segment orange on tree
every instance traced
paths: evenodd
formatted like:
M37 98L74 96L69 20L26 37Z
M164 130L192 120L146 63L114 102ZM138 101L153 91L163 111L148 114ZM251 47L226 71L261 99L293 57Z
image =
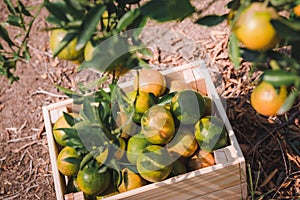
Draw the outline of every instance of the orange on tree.
M67 146L60 151L57 157L57 165L58 169L63 175L70 176L75 176L77 173L79 169L81 158L81 156L79 156L77 151L74 148Z
M257 2L253 3L240 14L236 23L233 28L233 31L236 35L240 42L242 42L248 49L252 50L261 51L265 51L274 48L279 41L279 38L274 28L271 23L271 19L276 19L278 16L274 8L270 7L266 7L263 3Z
M53 129L53 135L55 140L58 144L62 146L66 146L67 140L64 140L64 138L66 135L64 131L62 130L57 130L55 129L64 128L69 128L71 127L67 122L64 117L64 115L62 115L62 116L58 118L54 124ZM67 113L70 115L74 117L78 116L78 114L74 113Z
M84 57L83 52L84 54L84 48L77 50L76 49L77 42L77 38L75 37L57 56L57 57L65 60L72 61L76 63L80 63L83 61ZM67 34L67 31L63 29L56 29L51 32L51 33L49 41L51 50L54 52Z
M285 86L281 86L278 92L272 84L265 82L261 82L253 91L251 95L251 104L254 109L259 113L266 116L276 115L278 111L281 107L285 101L287 97L287 90Z
M105 191L110 185L110 174L108 170L103 171L99 172L97 167L96 166L86 165L83 169L78 172L77 177L77 182L79 189L88 195L98 195Z
M300 4L298 5L296 5L293 9L293 11L297 17L300 17Z

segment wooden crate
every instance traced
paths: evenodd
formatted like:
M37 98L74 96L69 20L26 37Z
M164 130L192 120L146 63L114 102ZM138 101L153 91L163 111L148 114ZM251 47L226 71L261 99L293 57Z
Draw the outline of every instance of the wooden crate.
M230 140L230 145L224 148L214 151L214 155L216 164L212 166L200 169L181 175L157 183L153 183L127 192L117 194L113 196L104 198L108 200L114 199L163 199L161 200L170 199L231 199L245 199L247 195L247 191L245 165L245 161L221 101L216 91L215 87L203 62L197 62L166 70L161 72L165 75L168 83L172 80L183 80L197 90L210 96L213 100L216 113L225 123ZM62 176L57 169L56 159L59 151L56 143L53 137L52 128L53 123L62 115L64 111L73 111L77 108L72 104L72 99L64 101L43 107L44 120L47 134L48 143L56 194L58 200L67 199L81 200L84 198L82 192L65 194L66 183L67 177ZM133 81L119 84L126 92L133 89Z

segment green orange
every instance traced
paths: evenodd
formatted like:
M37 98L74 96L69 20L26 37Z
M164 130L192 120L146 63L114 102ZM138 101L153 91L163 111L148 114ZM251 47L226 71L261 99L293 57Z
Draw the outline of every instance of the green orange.
M204 115L205 111L205 101L202 95L199 93L195 91L191 90L183 90L179 92L172 98L171 105L171 111L175 118L184 124L188 124L190 125L195 123Z
M83 169L78 172L77 179L78 186L81 191L88 195L96 195L100 194L106 190L110 185L110 174L108 170L106 170L103 172L98 172L98 171L97 167L92 167L88 165L86 165Z
M67 146L60 151L57 157L57 165L58 169L63 175L70 176L75 176L77 173L78 172L81 159L81 156L79 156L77 151L74 148Z
M201 118L195 125L195 136L199 145L201 149L206 151L211 152L215 150L226 146L227 144L228 139L227 132L225 126L225 125L221 119L217 117L213 116L208 116Z
M55 140L58 144L62 146L66 146L67 140L65 140L66 135L64 131L60 130L56 130L56 129L63 128L69 128L71 127L67 122L64 117L64 115L63 115L57 119L53 126L53 135ZM74 117L76 117L79 115L75 113L67 113L70 115Z

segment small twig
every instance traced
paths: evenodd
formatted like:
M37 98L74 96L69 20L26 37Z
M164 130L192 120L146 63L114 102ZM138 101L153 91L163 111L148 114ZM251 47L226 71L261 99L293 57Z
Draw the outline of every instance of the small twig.
M41 137L45 130L45 124L41 124L43 125L39 128L37 135L37 139L41 139Z
M31 97L38 94L44 94L54 97L61 98L65 98L69 96L57 94L51 93L47 91L43 90L38 90L34 92L29 96Z
M5 197L6 200L12 200L17 199L18 196L19 198L20 194L21 193L17 193L16 195L8 197Z
M38 140L34 141L33 141L29 143L28 143L20 148L16 150L12 151L15 153L18 153L22 150L28 147L29 146L33 145L37 143L40 143L40 141Z
M25 120L21 127L17 130L17 133L19 133L26 127L27 121Z
M268 184L271 180L276 174L278 171L278 169L276 169L272 171L265 179L260 186L261 187L263 187Z
M6 143L8 144L9 143L14 143L23 141L29 139L34 139L35 135L31 135L33 136L28 136L20 138L8 140Z

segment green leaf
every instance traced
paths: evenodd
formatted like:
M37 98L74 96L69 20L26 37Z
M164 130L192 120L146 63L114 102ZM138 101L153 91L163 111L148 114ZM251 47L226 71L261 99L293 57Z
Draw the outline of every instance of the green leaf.
M116 183L118 187L121 183L122 181L122 176L120 167L117 160L114 158L110 161L110 163L113 169L116 169L114 170L117 174L117 176L116 179L117 177Z
M21 21L20 17L18 16L13 15L9 15L8 18L7 23L13 26L19 27L22 28Z
M8 9L11 14L16 15L17 13L14 7L12 2L10 1L12 0L4 0L5 4L6 4Z
M0 37L5 40L10 47L15 45L12 40L11 40L7 31L1 24L0 27Z
M93 155L92 155L89 153L85 155L82 160L80 164L80 170L81 170L93 159Z
M262 80L266 82L271 83L273 86L278 87L283 86L281 85L290 86L292 85L296 82L294 81L300 80L300 76L292 72L281 70L266 70L263 75Z
M239 68L240 64L240 55L239 42L237 37L233 32L230 37L229 44L228 43L229 47L229 55L232 62L233 62L236 69Z
M196 23L200 25L210 26L214 26L219 24L221 23L225 20L226 20L228 15L226 14L222 15L212 15L206 16L197 20Z
M31 14L30 13L24 5L20 0L18 0L19 10L22 11L20 12L26 16L31 17Z
M76 49L78 50L84 47L86 43L90 40L95 31L98 24L101 16L106 9L106 8L107 7L100 4L90 10L86 16L83 22L80 34L79 35L78 40L76 45Z
M152 0L140 7L141 11L141 13L147 17L149 17L155 20L160 22L164 22L174 20L182 20L190 15L195 12L194 8L191 4L189 0Z
M71 115L69 113L63 112L64 119L66 120L67 124L71 126L75 125L76 121L76 119Z
M68 32L61 42L59 43L53 53L53 57L55 57L70 43L77 35L76 33L72 32Z
M286 40L293 41L299 41L300 39L300 24L298 23L292 23L287 20L285 20L281 18L280 18L276 20L271 20L271 23L276 30L279 35L280 36Z
M98 106L94 105L96 106L90 105L93 103L87 99L89 98L84 98L83 104L82 115L87 119L92 122L97 122L101 119L99 119Z
M58 128L54 130L61 130L65 132L66 136L66 137L62 139L68 139L73 138L79 140L81 139L79 138L77 130L74 128Z
M68 157L62 160L72 164L79 165L80 165L81 161L81 159L76 157Z
M178 93L176 92L172 92L170 93L169 93L165 95L160 98L157 104L161 105L165 105L171 103L172 98Z
M138 18L141 14L140 10L138 7L137 9L131 10L125 13L122 17L118 23L116 28L120 31L123 31L124 30Z
M55 1L57 2L49 2L49 0L45 0L45 6L52 15L58 19L65 22L69 22L69 20L66 15L65 4L66 3Z
M83 10L83 7L78 0L65 0L66 4L70 6L71 7L72 7L77 10L79 11Z
M299 95L299 92L297 91L293 91L293 93L292 91L286 99L284 103L277 113L278 114L280 115L283 114L291 109L294 104L296 99Z
M83 97L83 95L78 93L74 91L63 87L58 85L55 85L55 87L66 95L71 98L76 98L74 99L78 98Z

